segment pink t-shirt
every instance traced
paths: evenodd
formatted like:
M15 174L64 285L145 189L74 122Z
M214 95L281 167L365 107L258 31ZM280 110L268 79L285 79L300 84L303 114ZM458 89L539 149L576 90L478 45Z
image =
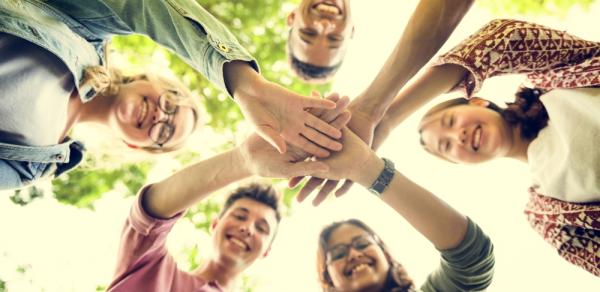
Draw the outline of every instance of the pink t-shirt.
M169 291L204 292L220 292L224 290L215 282L208 282L179 269L172 256L168 254L165 244L167 236L175 223L182 216L183 212L167 220L154 218L144 211L141 204L141 198L149 186L145 186L139 193L123 229L119 251L116 271L114 279L108 288L108 292L165 292Z

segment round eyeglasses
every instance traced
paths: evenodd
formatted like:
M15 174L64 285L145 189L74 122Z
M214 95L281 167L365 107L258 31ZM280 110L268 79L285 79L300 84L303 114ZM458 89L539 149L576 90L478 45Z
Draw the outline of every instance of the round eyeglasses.
M155 121L149 129L148 136L159 147L163 147L172 137L175 131L175 127L172 122L175 114L179 111L179 106L176 101L181 99L182 95L176 91L172 90L167 90L159 96L158 102L157 104L159 109L167 116L166 119Z

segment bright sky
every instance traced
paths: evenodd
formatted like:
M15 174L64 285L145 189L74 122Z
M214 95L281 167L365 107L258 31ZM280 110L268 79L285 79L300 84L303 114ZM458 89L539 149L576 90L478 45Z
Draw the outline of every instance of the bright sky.
M399 170L477 222L492 239L495 245L496 269L494 281L488 291L600 291L600 280L561 259L528 225L522 212L530 183L527 165L512 161L499 161L477 166L457 166L440 161L427 154L420 148L416 131L416 123L422 114L417 113L395 131L378 153L395 161ZM98 285L108 283L112 276L120 232L132 200L122 198L118 189L97 202L95 212L59 204L51 198L45 198L20 208L8 201L8 194L0 194L0 218L2 233L0 241L0 278L8 282L9 291L91 291ZM378 232L418 285L438 266L439 255L433 246L393 211L359 186L355 186L344 198L326 201L319 209L306 204L295 204L292 217L284 219L271 253L266 259L260 261L249 271L257 285L256 291L291 292L318 291L315 263L317 235L321 227L334 220L356 217L365 221ZM352 97L361 92L373 78L398 39L417 1L378 0L352 2L357 31L351 49L334 85L334 90ZM550 17L533 17L521 18L566 30L585 39L600 41L597 17L600 13L600 3L596 3L586 14L575 8L563 20ZM177 254L196 243L204 254L210 250L210 240L203 234L193 229L190 223L182 221L172 232L168 246ZM448 43L447 49L493 18L475 6L465 18ZM501 101L510 98L520 79L504 78L487 84L480 95ZM163 175L156 169L151 175L149 182ZM17 266L25 266L25 274L14 271Z

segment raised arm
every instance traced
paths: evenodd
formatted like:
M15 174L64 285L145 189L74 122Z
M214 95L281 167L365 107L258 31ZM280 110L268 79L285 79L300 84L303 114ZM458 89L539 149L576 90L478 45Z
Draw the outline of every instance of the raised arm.
M411 181L398 171L394 171L393 179L381 195L381 199L401 215L440 250L455 248L462 240L467 230L467 221L466 217L434 195ZM313 174L319 177L331 179L350 179L367 188L370 187L384 168L384 163L360 138L345 128L342 141L345 150L336 153L330 157L322 161L329 166L329 171Z
M350 127L354 131L354 126L360 122L359 118L363 117L368 118L375 124L382 118L391 102L398 92L431 58L445 42L474 2L473 0L421 0L412 15L401 37L393 51L376 77L363 93L353 101L350 107L353 114ZM369 143L367 133L357 133L361 138Z

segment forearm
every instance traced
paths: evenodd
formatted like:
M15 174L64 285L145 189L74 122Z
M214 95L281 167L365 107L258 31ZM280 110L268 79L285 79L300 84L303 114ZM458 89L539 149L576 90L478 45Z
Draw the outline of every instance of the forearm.
M466 217L437 197L408 179L397 170L391 182L381 195L381 199L406 219L409 223L429 240L439 250L444 250L454 248L460 244L464 237L467 230L467 221ZM383 168L383 164L380 159L371 151L370 158L362 165L360 174L353 179L365 187L369 187Z
M443 64L445 65L432 66L415 80L416 81L404 89L397 95L389 107L382 119L382 123L386 123L390 128L394 128L409 116L431 100L449 91L456 86L456 84L463 80L468 73L466 69L460 66L452 64Z
M227 90L234 98L237 102L243 102L246 97L261 95L256 91L262 88L260 84L266 81L262 77L248 62L240 61L232 61L223 65L224 79Z
M421 0L411 17L405 30L395 48L374 80L363 95L363 100L359 101L361 108L376 119L382 117L394 97L397 93L441 47L466 13L472 4L473 0Z
M180 212L185 210L194 204L204 199L213 192L229 184L247 177L251 174L245 165L244 161L239 152L239 148L236 148L208 159L194 164L180 171L166 179L153 185L149 188L144 196L143 206L146 211L151 215L158 218L169 218Z

